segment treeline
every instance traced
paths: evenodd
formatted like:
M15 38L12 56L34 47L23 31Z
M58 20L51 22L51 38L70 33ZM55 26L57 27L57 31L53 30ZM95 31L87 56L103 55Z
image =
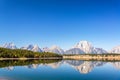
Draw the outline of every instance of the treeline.
M62 59L62 56L58 54L47 52L35 52L27 50L17 49L12 49L0 48L0 58L45 58L50 57L48 58L53 57L61 57Z

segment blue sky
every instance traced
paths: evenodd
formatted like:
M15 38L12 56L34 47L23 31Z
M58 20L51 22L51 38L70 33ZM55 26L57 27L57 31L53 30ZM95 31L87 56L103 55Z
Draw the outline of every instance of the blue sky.
M49 47L53 45L57 45L63 48L64 49L68 49L81 40L85 40L90 41L94 45L97 47L101 47L106 49L110 49L115 46L120 45L120 1L118 0L0 0L0 44L2 44L8 42L13 42L19 47L29 44L37 44L41 47L49 46L47 47Z

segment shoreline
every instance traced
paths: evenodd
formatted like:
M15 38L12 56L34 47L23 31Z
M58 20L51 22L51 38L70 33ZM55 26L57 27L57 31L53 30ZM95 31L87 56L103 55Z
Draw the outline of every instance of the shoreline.
M45 59L49 59L47 60L51 59L49 60L59 59L63 59L59 57L50 57L48 58L0 58L0 60L36 60Z
M36 58L23 58L25 57L21 58L0 58L0 60L38 60L43 59L48 60L46 59L51 60L56 60L54 59L58 60L56 59L67 60L93 60L102 61L100 60L105 61L105 60L112 61L120 61L120 53L119 55L115 55L111 54L112 55L108 54L102 54L104 55L99 54L95 55L88 54L84 54L86 55L64 55L60 57L50 57Z
M66 56L68 55L63 56L63 59L68 59L81 60L99 60L97 61L101 60L106 61L104 60L115 61L120 61L120 55L101 55L97 54L99 55L74 55L68 56L70 55Z

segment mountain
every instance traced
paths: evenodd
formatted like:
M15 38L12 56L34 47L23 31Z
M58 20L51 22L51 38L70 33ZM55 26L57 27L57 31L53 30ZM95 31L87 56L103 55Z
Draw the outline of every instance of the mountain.
M52 48L45 47L41 50L44 52L51 52L59 54L64 54L64 50L59 47L54 45L55 46L50 47Z
M111 53L119 53L120 55L120 46L117 46L113 48L110 52Z
M42 52L42 51L39 47L38 45L34 45L34 48L33 46L32 51L37 52Z
M41 49L43 50L41 51L45 52L49 52L49 48L47 47L45 47Z
M2 46L0 47L11 49L17 49L16 45L13 43L7 43Z
M49 50L49 52L51 52L59 54L64 54L64 50L57 46L52 46Z
M35 47L34 46L30 44L31 45L24 46L26 47L21 47L21 49L27 50L31 50Z
M94 53L100 54L103 53L109 53L107 51L101 48L95 48L94 51Z
M88 53L94 53L94 48L90 42L86 41L80 41L80 42L76 44L73 48L78 48L82 50L83 52Z
M63 53L68 54L85 54L89 53L98 54L109 53L107 51L101 48L97 48L93 46L90 42L86 41L82 41L78 42L78 43L73 46L75 47L72 47L72 48L65 51L59 47L57 46L53 46L50 48L46 47L41 50L38 45L30 45L23 47L22 47L19 49L30 50L36 52L51 52L61 54L65 54ZM17 47L12 43L7 43L2 46L3 48L16 49ZM112 53L120 53L120 46L118 46L114 48L109 52Z
M98 54L104 53L107 53L107 51L101 48L95 48L90 42L86 41L81 41L79 42L72 48L66 51L65 54L80 54L87 53L85 54L89 53Z
M21 47L21 49L28 50L36 52L42 52L42 51L39 47L38 45L33 45L35 46L31 45L27 45L29 46Z
M65 50L65 54L81 54L85 53L85 52L78 48L73 48L71 49L70 49L66 51Z

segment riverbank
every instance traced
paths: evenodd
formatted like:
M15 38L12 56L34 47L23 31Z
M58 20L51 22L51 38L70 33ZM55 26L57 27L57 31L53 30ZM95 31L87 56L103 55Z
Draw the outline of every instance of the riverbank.
M38 60L42 59L49 60L49 59L51 60L55 60L59 59L58 60L63 58L61 57L48 57L46 58L0 58L0 60Z
M48 57L34 58L0 58L0 60L41 60L39 59L48 60L58 60L56 59L61 60L67 60L65 59L70 60L91 60L102 61L100 60L105 61L107 61L105 60L110 61L120 61L120 54L115 55L117 54L112 55L114 54L103 54L105 55L101 54L83 54L81 55L65 55L58 57Z
M94 54L96 55L92 54L85 55L87 54L83 55L65 55L64 54L63 59L68 59L81 60L101 60L105 61L103 60L116 61L120 61L120 54L113 54L115 55L111 54Z

